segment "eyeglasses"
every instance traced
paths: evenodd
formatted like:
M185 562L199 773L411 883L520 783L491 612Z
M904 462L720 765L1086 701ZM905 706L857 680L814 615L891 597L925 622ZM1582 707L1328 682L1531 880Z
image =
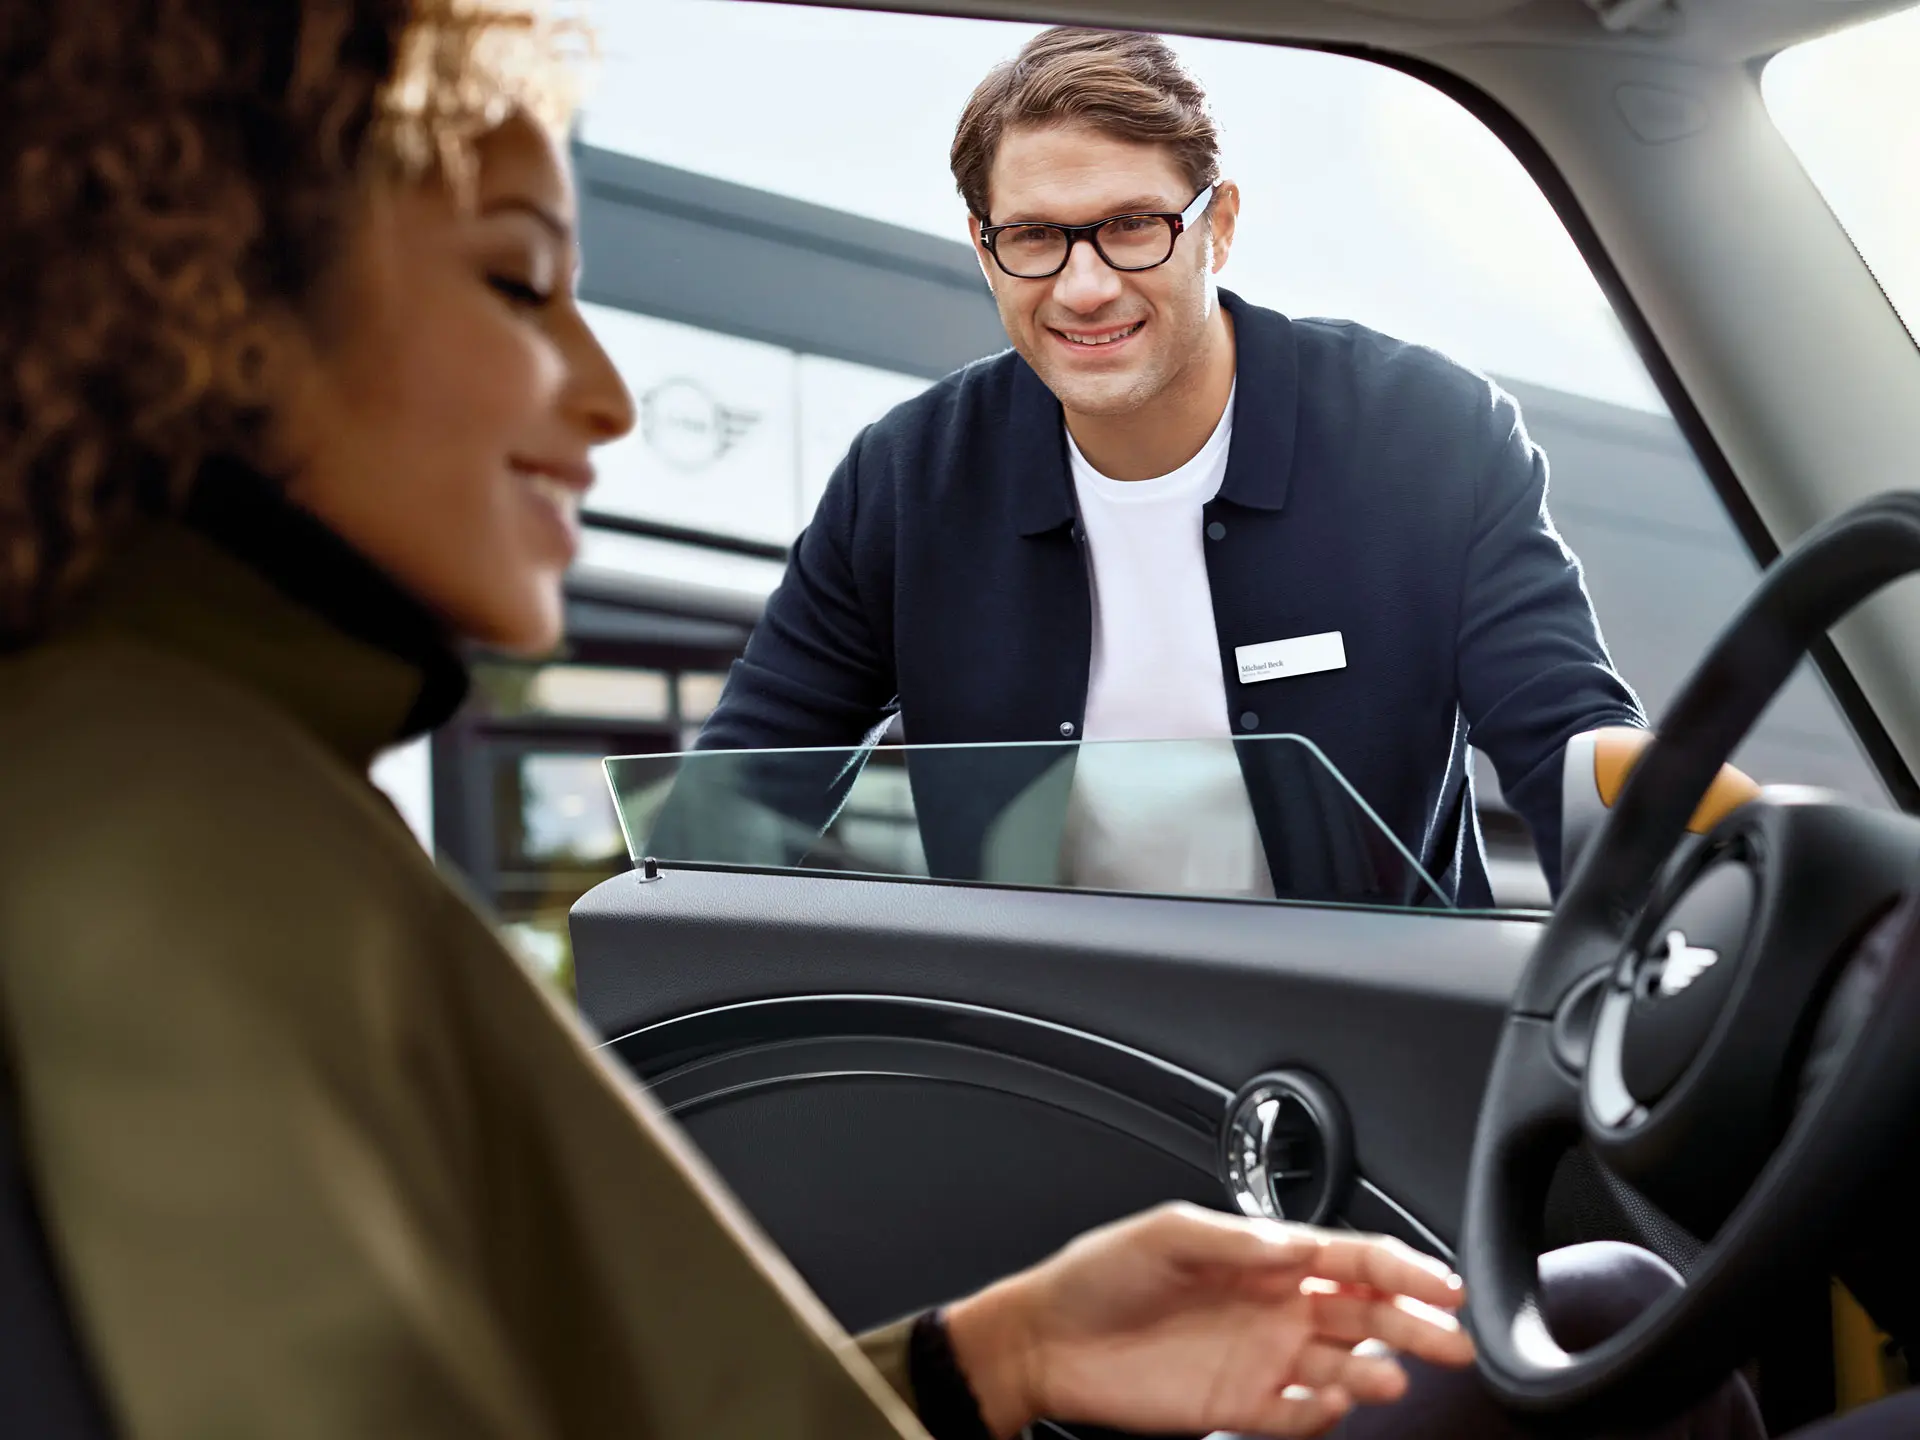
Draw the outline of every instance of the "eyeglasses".
M1075 242L1085 239L1108 266L1123 273L1153 269L1169 260L1179 236L1206 212L1217 187L1210 184L1199 192L1183 211L1124 214L1079 226L1026 222L981 227L980 242L1004 272L1016 278L1039 279L1055 276L1065 269Z

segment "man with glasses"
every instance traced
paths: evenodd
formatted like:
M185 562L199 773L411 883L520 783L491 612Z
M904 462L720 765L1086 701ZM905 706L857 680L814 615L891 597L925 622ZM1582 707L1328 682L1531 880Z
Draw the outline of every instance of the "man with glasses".
M1142 777L1140 759L1091 745L1080 752L1062 825L1068 880L1101 888L1302 894L1277 870L1304 804L1276 765L1291 745L1244 743L1261 736L1306 736L1455 903L1492 903L1468 766L1468 741L1490 755L1507 799L1529 824L1549 883L1559 884L1562 756L1571 737L1605 726L1644 726L1639 701L1612 668L1580 574L1545 510L1546 467L1510 396L1438 354L1344 322L1292 320L1217 288L1235 238L1240 192L1219 174L1219 140L1202 91L1157 36L1056 29L1041 34L979 85L957 126L951 165L1013 351L968 366L866 429L840 466L699 742L704 749L855 745L895 706L913 743L1188 739L1178 781Z

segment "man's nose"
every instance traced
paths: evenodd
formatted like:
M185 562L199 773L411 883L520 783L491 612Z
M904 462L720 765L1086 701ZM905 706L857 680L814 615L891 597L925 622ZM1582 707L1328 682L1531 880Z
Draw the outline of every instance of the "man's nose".
M1055 279L1054 299L1061 307L1080 313L1092 313L1118 298L1122 289L1120 277L1099 255L1090 240L1083 239L1072 246L1065 267Z

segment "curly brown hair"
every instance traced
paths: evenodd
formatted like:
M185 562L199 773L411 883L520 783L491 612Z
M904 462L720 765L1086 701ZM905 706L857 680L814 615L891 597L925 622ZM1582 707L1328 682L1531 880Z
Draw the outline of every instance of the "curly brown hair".
M531 0L47 0L0 7L0 506L0 646L32 638L138 518L173 512L207 457L227 453L261 462L271 437L274 318L306 314L369 180L443 177L459 188L470 171L472 141L517 108L564 125L580 27Z

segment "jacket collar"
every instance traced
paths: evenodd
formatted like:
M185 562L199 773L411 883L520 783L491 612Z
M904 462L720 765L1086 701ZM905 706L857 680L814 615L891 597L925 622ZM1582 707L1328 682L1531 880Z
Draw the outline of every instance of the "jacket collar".
M380 751L432 729L454 714L467 693L468 674L443 626L420 604L319 520L285 500L277 483L236 464L214 461L199 475L181 519L151 524L117 557L77 616L78 626L129 634L200 661L265 696L356 768L364 768Z
M1232 443L1220 498L1249 509L1277 511L1284 507L1290 484L1297 421L1298 357L1290 320L1281 313L1251 305L1229 290L1219 290L1220 301L1234 324L1238 386ZM1045 533L1073 522L1076 510L1065 445L1063 412L1057 399L1025 361L1017 358L1007 434L1015 464L1009 467L1018 485L1014 509L1017 532L1025 537Z

